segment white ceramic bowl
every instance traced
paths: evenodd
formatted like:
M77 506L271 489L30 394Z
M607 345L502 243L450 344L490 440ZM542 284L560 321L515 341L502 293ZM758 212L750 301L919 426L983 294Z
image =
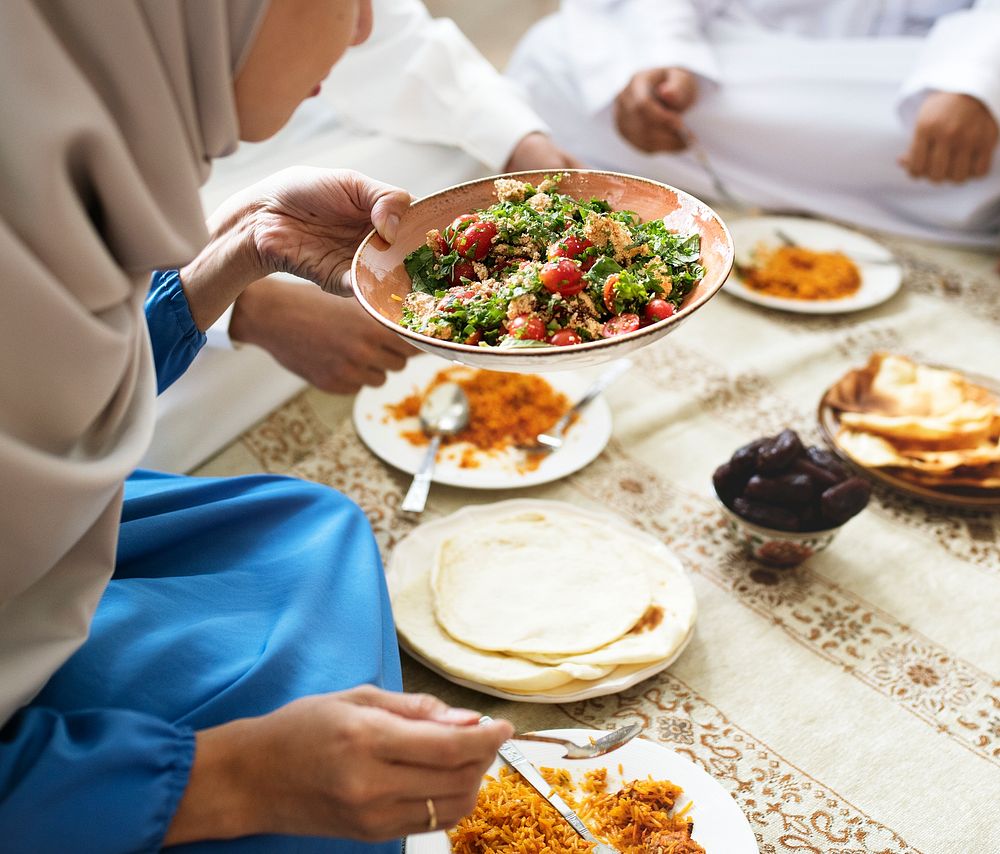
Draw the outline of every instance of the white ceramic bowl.
M726 516L730 527L750 556L767 565L778 568L790 568L798 565L814 554L827 548L844 525L822 530L793 532L767 528L755 524L741 517L719 499L719 504Z
M725 224L711 208L689 194L663 184L636 176L590 170L566 170L559 190L582 199L594 197L607 200L613 209L634 211L644 221L662 218L670 229L683 233L701 233L701 263L707 272L672 317L620 336L568 346L540 348L486 348L432 338L402 327L399 323L402 313L400 298L411 291L411 281L402 264L407 254L424 243L427 230L445 228L456 216L491 206L496 201L492 177L454 186L415 202L402 217L395 242L391 246L373 231L361 244L352 263L352 282L357 299L372 317L422 350L450 360L489 370L520 372L542 372L582 368L621 358L676 330L721 289L732 269L734 256L733 241ZM521 172L512 176L536 184L551 172Z

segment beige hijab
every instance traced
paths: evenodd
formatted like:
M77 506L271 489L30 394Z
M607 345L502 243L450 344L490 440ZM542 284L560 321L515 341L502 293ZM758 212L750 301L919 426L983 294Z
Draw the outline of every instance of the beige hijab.
M152 431L155 382L142 308L150 270L189 261L206 239L198 190L212 158L232 151L238 139L232 80L251 43L266 0L142 0L138 2L88 3L77 0L4 0L0 5L0 478L0 724L35 695L51 675L84 640L95 608L113 570L123 481L141 458Z

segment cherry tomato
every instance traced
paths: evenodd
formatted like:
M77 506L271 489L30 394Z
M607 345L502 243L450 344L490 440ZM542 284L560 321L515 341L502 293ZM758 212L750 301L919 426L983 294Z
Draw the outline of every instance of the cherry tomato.
M607 278L603 291L603 302L608 311L614 312L614 300L616 292L616 286L619 280L619 275L613 274Z
M459 286L463 284L462 279L465 278L473 281L477 280L475 269L471 261L460 260L454 266L451 277L452 285Z
M480 218L477 214L464 214L455 218L450 225L449 228L455 232L460 232L468 224L478 222Z
M644 309L644 318L646 322L651 324L667 318L673 315L675 311L674 305L666 300L659 298L652 298Z
M486 257L497 234L498 230L496 224L491 222L474 222L457 235L454 241L454 247L461 257L479 261Z
M549 260L554 260L560 257L565 257L575 259L587 249L593 245L591 241L577 235L571 234L549 245L547 252Z
M556 346L568 346L582 343L582 339L580 335L573 330L564 328L556 331L550 336L549 343Z
M439 302L437 306L437 311L448 310L454 310L457 304L463 304L471 299L475 296L475 291L457 286L451 288Z
M509 321L507 327L508 333L514 337L519 339L544 340L547 334L547 329L541 319L533 315L518 315Z
M481 329L476 329L472 334L465 339L464 343L467 345L475 345L479 343L482 337Z
M566 258L560 258L559 260L548 262L542 266L539 275L543 286L552 293L558 293L564 297L572 296L583 290L582 270L579 262Z
M445 256L451 252L451 248L443 235L439 234L436 239L438 253Z
M605 323L602 332L603 336L607 338L631 332L637 330L640 326L640 319L638 315L631 313L624 313L613 317Z

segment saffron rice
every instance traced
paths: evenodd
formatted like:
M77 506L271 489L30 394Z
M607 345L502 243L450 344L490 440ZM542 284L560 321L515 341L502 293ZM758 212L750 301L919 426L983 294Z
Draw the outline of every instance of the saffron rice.
M669 782L649 779L624 782L616 792L608 792L607 769L588 770L581 783L579 796L566 769L540 768L541 773L554 790L576 811L595 834L624 854L705 854L705 850L689 836L694 825L686 816L687 808L676 814L672 811L683 790ZM488 776L481 788L475 810L449 833L454 854L559 854L591 851L594 845L581 839L565 820L514 770L503 766L496 777Z

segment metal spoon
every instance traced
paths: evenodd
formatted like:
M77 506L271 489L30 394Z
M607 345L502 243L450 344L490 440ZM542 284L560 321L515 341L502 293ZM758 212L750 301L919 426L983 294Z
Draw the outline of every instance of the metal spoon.
M416 474L401 505L403 511L421 513L425 506L438 450L443 436L456 434L467 425L469 417L469 406L467 395L457 383L444 383L431 390L420 407L419 416L421 429L432 438L420 468Z
M569 759L581 759L597 757L608 753L620 747L641 733L642 726L636 723L615 730L590 743L582 745L570 740L530 733L520 733L513 736L512 741L526 740L551 743L563 745L566 749L562 758Z

